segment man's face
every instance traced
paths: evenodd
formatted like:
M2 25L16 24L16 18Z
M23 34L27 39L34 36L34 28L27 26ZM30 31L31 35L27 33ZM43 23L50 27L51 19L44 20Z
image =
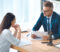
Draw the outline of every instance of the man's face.
M48 17L52 15L53 11L54 10L49 7L43 7L43 10L44 16L48 16Z

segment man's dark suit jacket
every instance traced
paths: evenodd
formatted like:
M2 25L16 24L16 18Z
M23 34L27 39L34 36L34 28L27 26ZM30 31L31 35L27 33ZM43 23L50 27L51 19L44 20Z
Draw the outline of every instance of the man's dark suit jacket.
M59 15L55 12L53 12L51 22L51 26L52 26L51 30L53 34L54 38L55 39L59 39L60 37L60 15ZM34 31L40 30L38 29L42 26L40 25L43 25L44 31L47 32L47 20L46 15L45 17L43 13L42 12L36 24L34 25L33 30Z

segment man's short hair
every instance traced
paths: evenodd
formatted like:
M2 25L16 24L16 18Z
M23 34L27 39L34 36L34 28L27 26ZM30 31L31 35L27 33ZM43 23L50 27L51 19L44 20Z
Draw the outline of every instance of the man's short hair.
M53 3L49 1L45 1L44 3L44 7L48 7L53 8Z

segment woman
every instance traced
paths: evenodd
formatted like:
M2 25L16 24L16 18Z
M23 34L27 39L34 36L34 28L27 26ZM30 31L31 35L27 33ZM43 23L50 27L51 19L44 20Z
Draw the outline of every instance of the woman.
M0 25L0 52L9 52L11 44L18 46L20 42L21 34L21 30L19 26L20 25L17 25L15 24L16 20L15 16L13 16L15 15L11 13L7 13L4 17L4 18L1 24ZM15 30L14 34L12 36L12 31L11 33L10 29L12 26Z

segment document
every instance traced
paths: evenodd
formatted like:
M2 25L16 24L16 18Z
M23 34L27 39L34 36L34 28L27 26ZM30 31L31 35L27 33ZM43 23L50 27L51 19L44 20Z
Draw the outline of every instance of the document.
M42 40L42 36L45 35L47 36L48 34L49 33L45 32L34 31L29 33L28 32L27 37L31 40ZM34 39L30 36L33 34L34 34L38 37Z
M32 38L29 39L31 40L42 40L42 37L38 37L34 39Z
M24 39L21 39L19 46L23 46L32 44L33 43L29 40L22 38Z
M60 48L60 44L56 44L55 47Z

